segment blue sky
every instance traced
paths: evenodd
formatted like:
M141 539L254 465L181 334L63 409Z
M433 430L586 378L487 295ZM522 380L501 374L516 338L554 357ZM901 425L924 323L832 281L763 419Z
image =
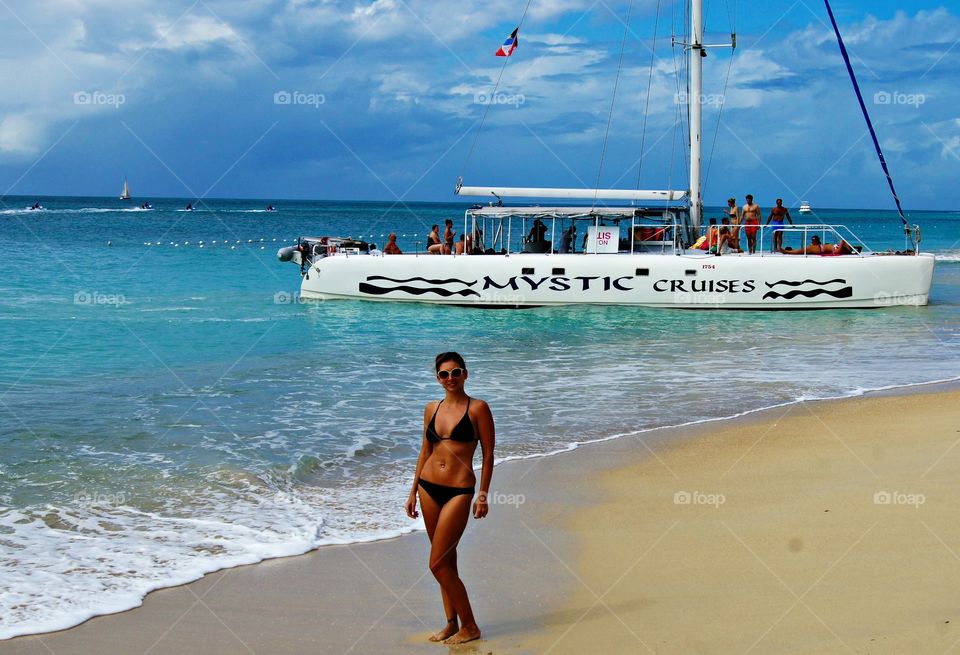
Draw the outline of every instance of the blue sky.
M0 191L14 195L116 195L126 174L137 196L450 200L458 174L470 185L589 186L596 185L628 2L579 0L532 1L520 35L521 45L509 62L468 162L467 155L504 59L492 55L519 20L526 3L501 0L450 3L409 0L216 0L8 2L1 5ZM707 204L752 192L762 205L781 195L790 206L804 199L820 207L893 208L821 2L814 0L737 1L738 47L730 66L730 50L713 50L705 61L704 160ZM960 204L960 87L955 63L960 53L960 10L946 3L835 0L833 5L906 209L956 209ZM677 81L670 43L671 23L683 30L683 3L661 2L655 52L651 58L657 1L635 0L600 181L605 186L656 188L686 188L686 138L677 127ZM708 42L728 39L733 1L708 0Z

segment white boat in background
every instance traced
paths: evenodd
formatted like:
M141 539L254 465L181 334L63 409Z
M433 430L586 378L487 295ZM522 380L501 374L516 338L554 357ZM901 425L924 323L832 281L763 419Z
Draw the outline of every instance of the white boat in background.
M122 191L118 199L125 200L129 200L131 199L128 182L126 177L125 177Z
M798 212L802 214L805 213L813 213L809 202L804 200L805 201L801 201Z
M676 41L687 51L690 161L689 188L678 190L524 188L501 186L467 186L458 181L455 194L495 200L466 210L458 230L466 237L461 254L427 254L426 244L417 244L415 252L384 256L369 253L366 242L338 237L301 237L296 244L279 250L278 258L300 265L302 299L344 299L433 303L489 307L525 307L576 304L627 305L685 308L762 309L865 308L928 304L935 261L932 255L919 252L919 230L902 221L913 242L901 252L873 252L844 225L800 225L784 228L784 239L804 246L816 235L824 246L821 254L789 254L765 251L772 239L772 227L758 226L756 253L713 253L691 247L703 236L701 182L702 63L706 48L736 45L708 46L702 42L702 0L692 1L689 38ZM504 205L503 200L518 198L580 200L580 206ZM847 56L837 29L837 35L845 61ZM718 233L707 230L709 239L718 239Z

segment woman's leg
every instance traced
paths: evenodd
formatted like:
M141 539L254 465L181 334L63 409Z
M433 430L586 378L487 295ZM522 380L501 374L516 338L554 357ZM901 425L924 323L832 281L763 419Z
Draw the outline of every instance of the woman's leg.
M429 538L432 544L441 508L427 492L420 488L419 490L420 506ZM441 641L455 634L459 629L457 617L446 591L441 586L441 593L446 623L441 629L429 637L429 641Z
M479 638L480 632L474 618L465 587L458 574L456 555L456 548L468 521L472 502L473 494L462 494L450 499L440 510L433 536L430 560L430 568L461 622L460 630L449 639L446 643L461 643Z

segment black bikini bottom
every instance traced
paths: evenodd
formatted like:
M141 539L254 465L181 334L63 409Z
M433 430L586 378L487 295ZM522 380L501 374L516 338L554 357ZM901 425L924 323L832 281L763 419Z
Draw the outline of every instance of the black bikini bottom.
M422 478L419 479L419 486L441 507L453 498L459 495L466 494L474 495L475 491L475 487L454 487L433 483Z

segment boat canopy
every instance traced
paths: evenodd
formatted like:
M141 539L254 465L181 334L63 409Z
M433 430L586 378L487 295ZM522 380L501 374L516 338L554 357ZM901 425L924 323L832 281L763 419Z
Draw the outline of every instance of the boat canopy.
M687 192L678 190L638 190L604 189L548 188L535 188L484 186L465 186L458 184L455 194L463 196L488 196L493 195L499 198L523 197L528 198L555 198L597 200L628 200L667 201L682 200L687 197Z
M498 217L516 216L521 217L549 217L579 219L612 218L627 218L643 216L658 216L671 214L670 210L661 208L613 207L576 207L572 206L554 207L532 206L484 206L469 209L467 213L475 216Z

